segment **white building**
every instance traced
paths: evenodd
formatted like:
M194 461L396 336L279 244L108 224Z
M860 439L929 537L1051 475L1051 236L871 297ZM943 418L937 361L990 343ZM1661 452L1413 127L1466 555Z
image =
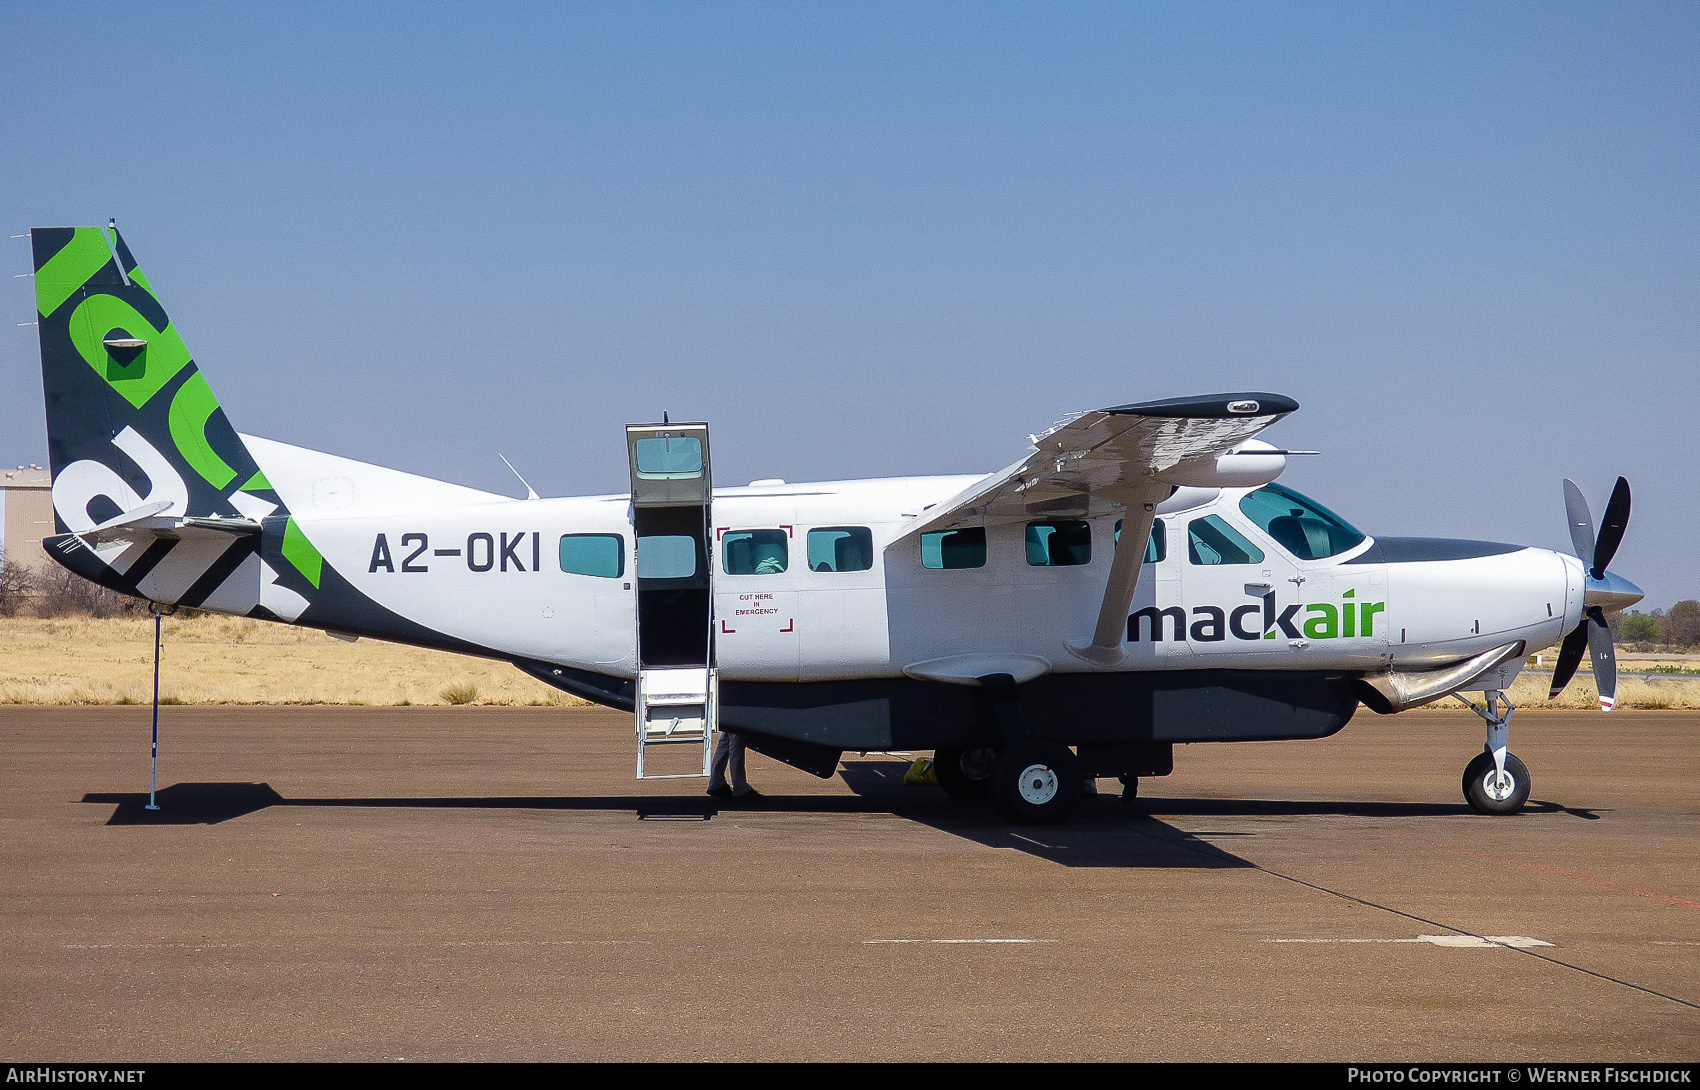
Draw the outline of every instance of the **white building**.
M54 564L42 548L42 539L53 534L55 529L51 495L50 473L35 464L0 471L0 554L31 569L54 568Z

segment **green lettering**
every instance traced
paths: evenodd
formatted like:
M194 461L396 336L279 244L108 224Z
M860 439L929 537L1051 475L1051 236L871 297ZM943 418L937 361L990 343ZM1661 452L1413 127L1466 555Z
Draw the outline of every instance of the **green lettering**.
M158 330L128 303L113 295L97 294L85 298L72 313L69 325L72 341L86 362L135 407L140 408L192 360L189 352L173 326ZM113 355L103 342L112 329L120 329L132 337L146 341L146 346L132 357L122 358Z
M169 430L179 452L193 469L220 491L236 477L237 471L222 459L207 440L205 429L208 419L220 406L202 374L197 369L179 388L172 401L168 416Z
M76 228L70 242L45 262L35 277L38 309L43 317L51 315L112 260L105 233L99 228Z
M1373 634L1374 614L1385 611L1385 603L1370 603L1366 602L1361 605L1362 625L1362 635L1367 637Z
M1326 639L1335 638L1338 634L1338 612L1332 604L1316 603L1305 606L1307 613L1316 614L1306 620L1302 626L1305 636L1312 639Z

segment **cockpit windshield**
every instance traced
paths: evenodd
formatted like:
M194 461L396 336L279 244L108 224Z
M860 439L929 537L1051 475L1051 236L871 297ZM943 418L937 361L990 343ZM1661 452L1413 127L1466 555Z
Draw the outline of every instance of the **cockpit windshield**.
M1291 490L1275 484L1268 484L1246 495L1240 502L1241 511L1281 546L1299 559L1314 560L1330 557L1349 550L1363 541L1366 536L1319 504Z

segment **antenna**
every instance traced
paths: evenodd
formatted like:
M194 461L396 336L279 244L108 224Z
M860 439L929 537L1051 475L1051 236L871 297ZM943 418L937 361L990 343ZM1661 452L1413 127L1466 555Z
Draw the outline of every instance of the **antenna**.
M539 495L504 455L498 452L498 456L510 470L520 481L525 487L527 491L527 500L536 500L541 499Z
M670 424L668 412L664 409L663 420L664 425Z

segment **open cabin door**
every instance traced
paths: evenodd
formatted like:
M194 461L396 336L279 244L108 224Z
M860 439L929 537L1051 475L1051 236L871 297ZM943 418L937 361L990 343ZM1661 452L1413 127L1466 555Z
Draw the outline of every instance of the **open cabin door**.
M708 428L706 423L627 425L627 438L635 547L637 679L636 693L637 777L651 779L708 775L717 720L717 680L712 616L711 485ZM655 745L697 746L701 755L700 770L692 763L689 771L657 772L646 766L646 748Z

